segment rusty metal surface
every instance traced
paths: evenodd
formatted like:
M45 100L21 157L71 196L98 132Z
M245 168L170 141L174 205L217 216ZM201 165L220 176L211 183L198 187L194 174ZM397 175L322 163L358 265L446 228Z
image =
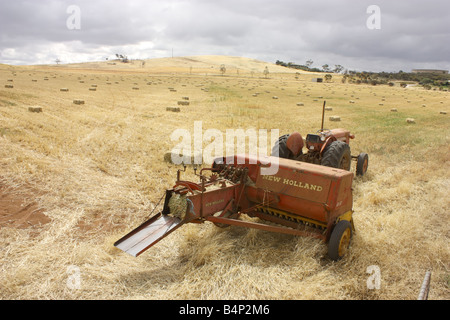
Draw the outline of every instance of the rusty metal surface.
M317 232L309 232L301 230L286 227L269 225L247 221L238 220L225 218L221 217L210 216L205 219L207 220L216 223L226 224L231 225L244 227L262 230L273 232L293 235L302 236L307 236L324 240L325 236Z
M166 215L158 214L140 226L129 233L114 244L114 246L131 255L136 257L172 232L183 224L181 219Z

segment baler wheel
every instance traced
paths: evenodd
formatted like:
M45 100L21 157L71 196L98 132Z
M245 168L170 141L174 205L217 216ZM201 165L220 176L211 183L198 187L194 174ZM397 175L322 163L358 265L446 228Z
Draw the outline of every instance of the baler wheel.
M323 154L323 157L321 161L321 165L330 167L337 168L349 171L351 167L351 156L350 147L347 143L340 141L334 141L326 148Z
M352 235L352 230L351 223L346 220L342 220L337 223L332 232L330 238L328 246L328 254L331 259L336 261L342 258L346 253L348 249Z

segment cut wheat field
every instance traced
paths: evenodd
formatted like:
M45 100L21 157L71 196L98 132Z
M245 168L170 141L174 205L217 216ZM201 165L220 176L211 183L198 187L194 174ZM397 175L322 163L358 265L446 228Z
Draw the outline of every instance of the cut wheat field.
M385 86L343 84L335 74L330 83L314 83L315 74L295 73L270 64L252 62L250 68L242 58L222 76L218 70L222 63L218 57L202 60L197 56L172 65L170 59L128 68L105 63L68 66L0 66L0 299L169 299L284 299L288 300L321 299L417 299L426 270L432 272L429 299L450 300L449 199L450 184L449 165L450 159L449 92ZM237 227L219 228L210 223L185 225L137 258L132 257L115 248L112 244L162 207L158 203L165 191L173 186L179 167L164 161L164 155L178 143L169 137L177 129L194 130L194 121L201 121L203 129L278 129L280 135L297 131L304 136L320 129L323 100L332 108L325 116L325 128L348 128L356 137L351 142L352 154L369 153L368 174L354 179L354 221L356 229L348 255L338 262L328 260L326 245L319 240ZM378 267L381 282L378 288L370 287L372 265ZM192 169L188 167L182 178L197 181ZM341 122L329 122L329 116L340 116ZM263 76L264 65L269 65L269 76ZM166 111L171 107L179 107L179 112ZM189 105L178 105L178 101L189 101Z

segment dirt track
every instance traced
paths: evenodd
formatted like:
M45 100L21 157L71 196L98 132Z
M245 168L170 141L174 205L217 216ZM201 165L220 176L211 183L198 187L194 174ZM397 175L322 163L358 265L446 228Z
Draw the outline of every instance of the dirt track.
M15 188L11 188L4 185L0 181L0 227L5 227L5 226L23 229L28 228L32 228L38 231L45 225L51 221L45 214L43 210L39 208L35 200L36 195L33 191L26 188L27 187Z

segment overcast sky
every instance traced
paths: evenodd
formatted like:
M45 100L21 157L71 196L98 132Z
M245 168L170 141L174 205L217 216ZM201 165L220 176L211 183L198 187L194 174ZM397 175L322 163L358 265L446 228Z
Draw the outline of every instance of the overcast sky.
M0 63L13 64L41 64L54 63L57 58L66 63L104 60L120 53L134 59L167 57L176 56L209 55L228 55L248 57L270 62L278 60L303 64L309 59L314 61L313 67L321 68L324 63L333 66L339 64L350 70L367 71L409 71L414 68L450 69L450 0L377 0L276 0L269 0L122 0L0 0ZM377 5L379 12L370 6Z

